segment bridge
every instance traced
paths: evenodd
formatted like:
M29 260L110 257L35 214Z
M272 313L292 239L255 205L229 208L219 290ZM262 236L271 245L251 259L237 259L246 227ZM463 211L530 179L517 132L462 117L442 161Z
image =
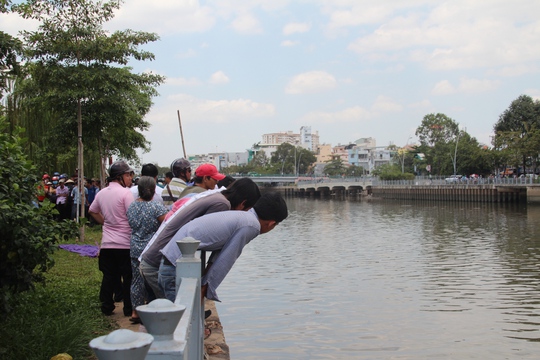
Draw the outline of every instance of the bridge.
M302 176L286 175L282 176L278 175L258 175L254 176L246 176L250 178L256 183L265 186L286 186L295 185L299 188L312 187L316 185L321 186L342 186L346 187L359 185L364 187L372 185L373 177L341 177L337 178L323 177L312 177Z
M285 193L303 196L318 196L335 195L340 196L371 195L382 198L416 200L474 201L483 202L517 202L540 203L540 185L531 178L481 178L455 182L448 182L442 178L417 177L413 180L407 180L385 181L373 176L349 177L339 177L335 178L325 177L264 176L251 176L253 180L261 186L280 186Z

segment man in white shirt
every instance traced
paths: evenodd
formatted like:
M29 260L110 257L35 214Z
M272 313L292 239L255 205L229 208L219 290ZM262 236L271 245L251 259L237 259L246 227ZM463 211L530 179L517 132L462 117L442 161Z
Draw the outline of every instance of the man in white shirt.
M153 164L149 163L143 165L141 171L141 176L148 176L153 177L157 185L157 179L159 171L157 167ZM156 185L155 192L154 196L152 200L157 201L163 204L163 200L161 195L163 190L162 188ZM138 186L134 186L130 188L130 189L135 199L139 198Z

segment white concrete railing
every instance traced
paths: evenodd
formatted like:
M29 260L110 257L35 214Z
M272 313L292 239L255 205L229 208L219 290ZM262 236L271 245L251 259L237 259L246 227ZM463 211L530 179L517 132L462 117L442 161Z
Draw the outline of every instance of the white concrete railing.
M136 333L126 329L115 330L108 335L97 338L90 342L90 346L94 351L99 360L115 360L119 359L142 360L174 360L178 359L187 360L198 360L203 359L203 309L201 301L201 259L196 257L195 253L200 242L191 238L186 238L177 242L183 256L176 262L176 284L177 294L174 304L164 299L158 299L146 305L136 308L153 342L148 346L148 334L142 333ZM135 357L134 353L136 348L143 348Z

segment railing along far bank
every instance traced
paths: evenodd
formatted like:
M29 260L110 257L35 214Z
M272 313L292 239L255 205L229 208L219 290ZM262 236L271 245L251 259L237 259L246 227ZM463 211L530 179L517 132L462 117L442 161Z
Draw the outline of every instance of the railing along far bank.
M359 177L350 177L330 178L326 177L312 178L299 178L295 188L284 187L283 191L288 195L312 197L341 196L347 197L352 196L371 196L375 198L411 200L444 201L505 202L522 202L535 203L540 202L540 186L537 179L530 177L505 178L497 177L460 179L456 181L449 181L443 178L427 177L417 177L412 180L382 180L376 177L363 176Z

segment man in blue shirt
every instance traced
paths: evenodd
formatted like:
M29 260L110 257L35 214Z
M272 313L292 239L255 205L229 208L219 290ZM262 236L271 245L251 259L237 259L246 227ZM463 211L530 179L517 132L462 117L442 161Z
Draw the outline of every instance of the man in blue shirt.
M286 203L279 193L272 192L262 195L250 211L226 211L209 214L195 219L180 228L170 241L161 251L163 257L159 270L158 281L164 292L167 299L174 301L176 296L175 282L176 278L176 260L182 256L175 241L190 237L201 241L198 249L213 252L201 281L202 287L202 296L212 300L220 301L215 291L232 267L236 260L241 254L244 247L253 239L259 235L270 231L288 216Z

